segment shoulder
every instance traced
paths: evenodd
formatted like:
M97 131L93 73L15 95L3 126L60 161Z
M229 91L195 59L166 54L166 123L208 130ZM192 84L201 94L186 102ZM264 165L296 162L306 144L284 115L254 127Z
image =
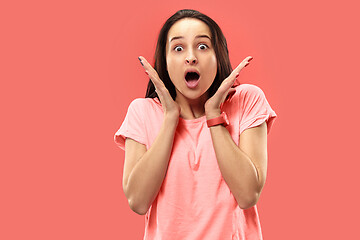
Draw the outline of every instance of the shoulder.
M136 109L141 108L139 109L147 108L153 104L156 104L156 101L154 99L150 98L136 98L130 103L129 108L138 108Z
M136 98L132 100L130 104L130 106L141 106L145 104L146 104L146 99L144 98Z
M235 87L237 95L238 93L240 97L244 97L259 96L264 95L264 93L261 88L255 85L251 84L241 84Z
M139 116L139 118L148 119L161 115L162 117L162 107L160 103L157 99L158 98L137 98L133 100L132 101L128 107L128 111L130 114Z
M236 90L237 99L240 103L241 104L242 103L246 105L250 104L251 105L254 103L259 102L263 102L266 98L264 93L262 89L259 87L255 85L251 84L242 84L238 86L237 85Z
M142 116L144 111L145 108L146 110L147 103L145 99L143 98L136 98L132 100L128 106L128 108L127 113L131 116Z
M241 84L235 87L236 92L233 96L233 100L238 104L233 105L233 107L242 109L240 110L242 111L246 108L252 109L255 105L262 104L263 104L266 99L265 95L262 89L259 87L253 84Z

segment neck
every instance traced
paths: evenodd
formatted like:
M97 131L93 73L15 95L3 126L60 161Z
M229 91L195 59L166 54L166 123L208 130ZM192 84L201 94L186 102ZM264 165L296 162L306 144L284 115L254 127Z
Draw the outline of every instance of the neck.
M208 98L206 97L208 96L207 92L203 94L203 95L196 99L191 99L187 98L180 93L177 93L176 99L175 100L179 105L181 109L181 113L180 116L184 119L194 119L199 118L205 115L205 102L206 102Z

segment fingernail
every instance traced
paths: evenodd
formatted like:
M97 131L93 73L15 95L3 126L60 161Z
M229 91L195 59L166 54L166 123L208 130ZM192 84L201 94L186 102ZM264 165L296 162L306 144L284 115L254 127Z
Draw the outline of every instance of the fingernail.
M252 57L247 61L249 62L254 58Z
M139 56L138 58L142 66L144 66Z

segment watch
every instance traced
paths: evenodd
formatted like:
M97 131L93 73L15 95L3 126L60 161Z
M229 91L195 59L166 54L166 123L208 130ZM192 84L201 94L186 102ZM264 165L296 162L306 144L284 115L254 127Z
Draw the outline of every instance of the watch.
M218 125L222 124L225 127L229 125L229 121L225 112L222 112L220 116L212 119L207 120L207 126L209 127Z

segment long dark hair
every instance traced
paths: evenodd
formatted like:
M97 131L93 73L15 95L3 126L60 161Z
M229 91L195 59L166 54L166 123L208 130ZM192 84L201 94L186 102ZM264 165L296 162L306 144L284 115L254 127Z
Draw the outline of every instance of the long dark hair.
M217 59L217 73L213 83L208 90L209 98L214 95L224 79L228 77L232 70L229 57L226 39L217 23L209 17L195 10L188 9L184 9L178 11L167 20L160 31L155 52L155 61L154 68L168 90L174 101L176 97L176 92L175 87L171 81L167 70L166 55L166 44L168 32L174 23L184 18L194 18L203 21L209 28L212 35L211 40ZM151 80L149 80L145 97L153 98L158 97L153 84Z

